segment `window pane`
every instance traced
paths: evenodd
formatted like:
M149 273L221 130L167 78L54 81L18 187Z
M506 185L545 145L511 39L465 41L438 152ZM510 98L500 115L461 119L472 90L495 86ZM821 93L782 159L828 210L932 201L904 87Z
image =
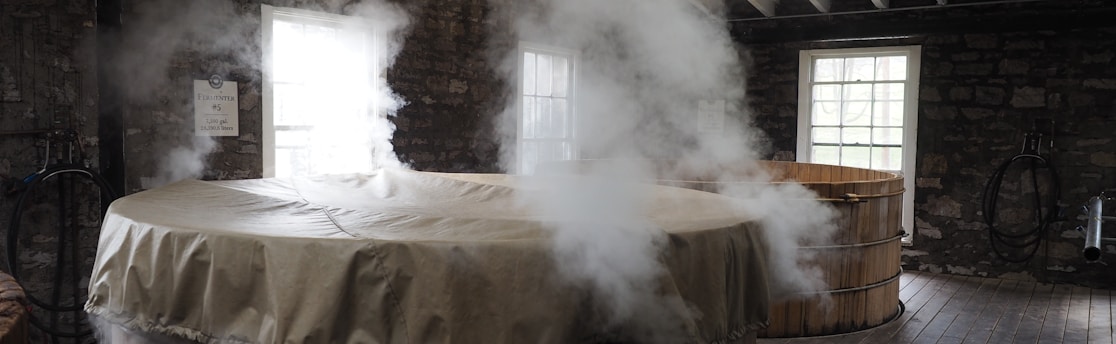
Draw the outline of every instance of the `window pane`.
M871 168L885 170L901 170L902 166L902 148L894 147L872 147L872 164Z
M854 102L850 102L844 103L844 112L842 118L842 125L862 125L866 126L871 124L871 102L867 101L858 101Z
M308 130L276 130L275 135L275 143L277 147L307 147L310 143L310 136Z
M836 144L840 143L840 137L841 132L840 128L832 127L815 127L813 130L812 139L813 143L827 143Z
M535 174L535 168L539 161L538 156L538 149L537 142L529 141L524 141L521 147L520 158L521 156L521 171L525 174Z
M302 49L301 45L304 40L302 37L302 29L303 25L291 22L275 20L273 24L272 45L272 78L273 82L301 82L304 68L296 68L304 63L308 58L306 55L309 51Z
M310 170L308 166L310 165L310 155L308 149L300 148L276 148L276 176L306 176L310 174Z
M566 160L565 153L564 142L544 142L541 147L544 149L540 152L539 161L542 162L557 161Z
M540 54L537 57L537 65L536 74L537 80L536 87L537 94L541 96L552 96L552 62L551 64L552 57L548 55Z
M903 129L900 127L876 127L872 129L872 144L889 145L901 145L903 138Z
M834 101L815 101L812 110L813 114L812 125L839 125L840 121L840 102Z
M538 126L537 121L537 111L535 97L529 96L524 96L522 105L523 113L521 117L522 129L521 127L523 138L536 138L538 137L534 129Z
M524 52L524 60L522 72L523 76L523 95L536 95L536 54L528 52Z
M566 100L561 98L551 100L551 121L549 125L550 133L550 137L559 138L564 138L568 136L567 132L569 116L567 111Z
M873 88L872 84L853 84L849 85L845 85L843 90L842 99L847 101L856 100L872 100L873 93Z
M274 125L302 125L309 124L310 118L302 115L309 112L309 103L304 101L307 92L303 86L292 84L273 84L273 109Z
M850 58L846 60L845 66L846 74L843 81L874 81L875 61L875 57L862 57L860 58Z
M813 88L813 100L836 101L841 99L841 85L815 85Z
M567 97L569 84L568 77L569 79L569 72L568 59L564 57L556 57L553 58L552 78L553 80L553 96L558 97Z
M864 144L866 145L871 143L870 136L871 132L870 128L856 127L852 128L846 127L841 131L841 140L843 144Z
M836 165L840 165L840 158L839 147L833 146L812 146L812 158L814 163Z
M551 137L552 108L551 104L552 102L550 98L541 97L536 99L536 117L536 125L535 134L541 138Z
M841 165L845 166L865 168L870 168L870 164L871 160L869 147L841 147Z
M901 127L903 124L904 113L903 115L903 101L878 101L874 103L872 124L878 126L890 126Z
M904 84L900 83L879 83L874 85L874 100L904 100Z
M815 60L814 73L814 82L827 82L840 81L842 78L842 72L843 66L842 66L844 59L840 58L826 58Z
M876 67L876 80L906 80L907 66L907 56L887 56L877 58Z

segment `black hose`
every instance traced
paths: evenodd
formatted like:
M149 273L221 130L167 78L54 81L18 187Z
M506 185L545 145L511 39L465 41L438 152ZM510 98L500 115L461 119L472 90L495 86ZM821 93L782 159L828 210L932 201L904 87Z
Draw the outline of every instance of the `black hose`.
M1057 216L1058 212L1057 201L1060 197L1060 189L1059 180L1056 168L1043 157L1032 154L1019 154L1000 165L990 178L983 191L982 200L982 208L984 220L989 229L991 249L999 258L1012 263L1019 263L1028 261L1035 256L1047 229ZM1014 163L1028 161L1031 178L1031 185L1035 194L1032 200L1035 214L1035 227L1020 233L1008 232L996 226L996 216L1000 190L1005 174ZM1047 205L1043 206L1043 196L1039 187L1037 172L1041 167L1049 171L1051 188ZM1015 258L1003 251L1000 246L1024 250L1020 258Z
M7 271L19 282L21 273L19 262L19 238L22 217L25 206L30 202L30 197L41 183L56 176L73 175L83 177L91 181L100 189L102 202L114 200L116 195L103 177L96 172L80 164L60 164L49 166L26 180L26 188L15 203L12 219L9 226L7 246ZM66 244L72 240L77 247L80 237L77 233L67 233L65 204L60 204L59 213L58 254L56 258L55 277L51 302L44 302L29 292L25 297L35 305L53 313L64 312L72 312L76 315L84 309L80 302L76 297L71 305L61 305L60 298L62 274ZM69 331L62 331L57 328L57 314L53 314L49 325L44 323L33 314L29 314L29 322L40 330L52 336L52 341L58 337L79 338L92 334L92 329ZM65 185L63 179L60 183L59 203L64 202ZM72 264L79 264L81 260L75 255L71 255ZM79 280L74 280L75 293L81 287L76 284ZM107 206L102 205L101 210L102 217ZM75 329L80 329L79 325L75 325ZM77 225L74 220L70 225ZM73 192L73 184L69 190Z

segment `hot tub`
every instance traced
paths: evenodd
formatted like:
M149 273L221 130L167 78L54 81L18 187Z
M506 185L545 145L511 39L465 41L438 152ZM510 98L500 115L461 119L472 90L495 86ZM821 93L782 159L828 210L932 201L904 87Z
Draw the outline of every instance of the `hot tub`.
M142 341L208 342L297 343L562 343L616 340L615 330L626 326L602 321L592 295L576 283L558 279L546 223L557 219L541 219L514 195L547 191L522 187L522 176L430 173L387 168L370 174L328 176L303 179L269 179L213 182L185 181L121 198L110 206L102 231L85 310L104 323L113 342ZM677 301L670 315L684 323L686 342L746 342L767 320L769 294L762 234L749 219L733 210L725 196L666 186L648 186L650 219L667 238L657 263L664 271L655 290L665 299Z

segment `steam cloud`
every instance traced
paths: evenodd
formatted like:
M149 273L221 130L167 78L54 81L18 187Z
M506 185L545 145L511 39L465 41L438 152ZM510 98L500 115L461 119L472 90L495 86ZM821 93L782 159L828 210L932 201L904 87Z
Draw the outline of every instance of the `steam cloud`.
M511 10L519 19L513 28L522 42L567 49L576 53L576 145L581 159L603 159L608 162L582 165L578 172L590 176L584 179L569 179L545 200L533 200L547 217L564 219L553 224L555 257L567 278L587 286L608 306L612 322L640 322L636 331L655 332L642 340L680 337L686 319L665 319L652 313L679 307L655 295L655 282L662 272L658 260L665 235L647 220L644 196L629 184L636 181L693 178L730 182L758 182L725 187L717 191L740 199L740 211L760 216L771 255L772 290L801 291L823 289L819 272L800 263L799 245L827 240L832 234L835 211L813 200L817 196L798 184L769 185L771 177L754 162L762 153L761 134L750 127L745 108L745 73L743 61L727 30L727 25L689 0L543 0ZM519 122L514 98L504 115L504 138L515 138ZM699 119L698 108L702 104L724 104L725 118ZM504 69L509 80L518 80L518 51L505 57ZM505 143L501 158L507 171L516 171L514 144Z
M141 188L152 188L183 179L201 177L206 167L206 156L217 147L217 142L211 137L193 135L193 97L173 97L190 91L195 75L181 75L191 62L190 58L205 58L223 61L206 67L213 69L206 72L227 77L232 73L249 75L250 66L258 66L258 45L251 41L259 28L259 22L245 19L233 2L214 0L188 1L155 0L136 3L125 15L118 57L111 67L112 75L125 100L125 106L134 112L124 118L135 118L152 117L155 124L163 127L153 129L160 136L167 136L166 141L149 143L149 149L167 150L167 154L160 155L154 175L141 178Z
M170 117L154 122L158 125L179 127L175 129L160 128L155 131L170 137L164 142L154 144L152 148L170 152L161 156L153 176L141 178L145 188L151 188L183 179L201 177L206 170L207 156L219 146L213 137L193 137L193 103L190 97L177 97L190 89L192 80L215 74L240 83L256 83L262 69L260 33L261 25L258 6L239 6L236 1L218 0L155 0L136 3L125 13L119 59L113 64L114 76L129 107L142 110L132 116ZM379 166L401 166L390 143L395 127L387 118L403 105L404 101L392 92L382 78L374 78L375 85L356 87L340 80L355 73L351 70L329 70L330 64L319 63L315 88L320 93L352 100L355 106L369 106L378 109L376 118L322 124L311 136L318 141L329 141L344 137L366 138L374 148L372 152L356 152L369 159L357 161L363 171ZM385 50L376 52L380 59L376 71L369 70L368 75L382 75L401 48L401 36L409 26L409 17L399 6L381 1L322 1L318 4L298 6L305 10L342 14L362 20L363 29L370 28L385 35ZM338 135L338 130L364 130L351 135ZM317 110L335 112L349 110L336 107ZM349 29L359 24L343 23ZM333 105L339 102L320 102Z
M251 83L262 71L260 32L260 7L227 0L152 0L126 3L130 6L125 12L118 58L110 68L112 81L118 84L125 100L125 107L143 112L133 115L161 117L155 124L175 127L158 132L175 134L167 140L171 146L158 162L158 169L152 176L140 178L144 188L152 188L184 179L201 177L207 168L207 156L218 147L217 141L207 136L193 136L193 98L188 95L193 79L216 74L232 81ZM322 0L315 4L307 4L303 1L275 1L276 6L290 6L306 10L345 15L364 20L359 24L343 23L348 29L357 24L383 34L377 38L386 40L378 53L378 70L369 70L370 74L380 75L391 65L402 46L402 36L409 27L411 18L399 5L377 0L355 2L336 0ZM368 169L385 166L403 167L394 153L390 141L395 128L387 118L406 103L391 91L383 78L375 78L370 88L360 88L365 93L349 93L344 96L377 110L377 116L368 123L352 122L327 124L324 131L314 134L324 137L337 136L329 130L341 127L368 129L355 135L371 140L373 152L361 152L370 157L371 165ZM90 318L100 338L107 338L113 328L132 334L131 342L159 343L166 338L148 338L141 333L134 333L100 319ZM354 91L347 84L326 91ZM193 68L204 68L204 75L193 75ZM200 61L214 62L203 66L196 66Z

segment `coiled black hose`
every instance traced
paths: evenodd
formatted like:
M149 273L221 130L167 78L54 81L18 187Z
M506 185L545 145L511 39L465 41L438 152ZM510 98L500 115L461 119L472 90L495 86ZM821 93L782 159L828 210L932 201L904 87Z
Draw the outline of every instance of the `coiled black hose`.
M100 212L102 216L107 208L107 204L117 197L103 177L88 167L78 164L56 164L48 167L24 180L26 187L15 204L12 218L7 235L7 267L10 274L19 282L22 269L18 263L19 255L19 239L22 215L31 195L35 193L38 186L47 180L57 177L72 175L84 178L92 182L100 189L101 207ZM27 299L37 306L54 313L65 312L81 312L83 306L78 299L77 290L80 286L75 285L73 289L75 294L72 304L64 305L60 303L65 249L72 236L75 240L71 254L74 283L78 283L77 279L80 262L76 243L77 233L70 233L64 224L66 206L62 203L59 208L60 224L58 230L56 263L51 301L47 302L36 297L31 293L26 293ZM54 337L79 338L92 334L92 329L68 332L59 330L56 317L50 320L50 324L45 324L32 313L28 320L37 328ZM60 184L59 200L61 203L65 193L65 184Z
M1000 165L990 178L983 191L982 200L982 208L984 220L989 229L990 237L990 243L992 250L999 258L1012 263L1019 263L1028 261L1036 254L1046 230L1057 216L1059 210L1057 201L1060 197L1060 191L1059 180L1056 168L1044 158L1038 155L1025 153L1017 155ZM1036 218L1034 227L1020 233L1008 232L996 226L997 207L1002 183L1005 175L1011 166L1018 162L1028 162L1033 192L1032 203ZM1037 173L1039 169L1045 169L1049 171L1050 179L1050 191L1047 204L1043 206L1043 198L1038 181L1039 177ZM1004 246L1014 249L1026 249L1021 258L1015 258L1001 250L1000 246Z

